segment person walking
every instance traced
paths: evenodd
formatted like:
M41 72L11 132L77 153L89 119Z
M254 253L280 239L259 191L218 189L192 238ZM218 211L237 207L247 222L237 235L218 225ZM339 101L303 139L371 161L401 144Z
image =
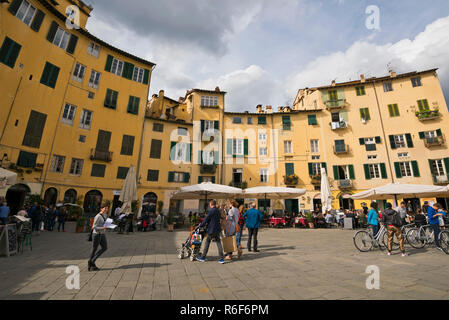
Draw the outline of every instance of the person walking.
M207 236L202 256L196 258L197 261L204 262L206 261L206 257L208 252L211 241L213 240L217 243L217 247L220 259L218 262L222 264L225 263L222 244L221 241L221 236L222 228L220 222L220 212L217 208L215 199L210 202L210 208L207 215L205 219L201 222L200 227L204 227L207 223L207 231L206 229Z
M93 237L93 249L90 258L88 262L88 271L96 271L100 270L95 263L98 258L107 250L107 242L105 233L106 229L104 225L107 219L107 215L109 208L108 204L101 205L100 212L95 216L94 220L92 233ZM101 248L97 253L98 246L101 246Z
M243 218L243 215L245 211L245 208L242 204L239 208L238 229L236 235L236 242L238 249L238 255L239 259L241 257L243 252L242 249L241 241L245 222Z
M395 234L398 239L403 258L408 255L405 252L404 244L404 240L402 236L401 227L401 219L398 212L392 209L392 204L387 202L386 209L383 214L382 221L387 229L388 233L388 256L391 256L393 238Z
M406 224L406 219L408 215L407 212L407 208L405 202L403 202L405 201L401 202L400 207L398 209L399 216L401 220L401 227Z
M239 212L238 208L239 204L234 199L230 204L230 209L227 215L225 234L226 237L235 236L237 231L238 223ZM227 252L226 255L225 260L232 260L232 253L234 252Z
M253 246L254 252L259 252L258 247L258 241L257 237L259 228L260 228L260 224L263 218L263 214L258 210L256 208L256 204L255 202L251 204L251 209L250 209L244 213L243 217L245 221L245 224L248 230L248 242L247 247L250 252L253 250L251 245L253 242L254 248Z
M439 217L444 215L442 213L438 212L442 207L439 203L436 203L431 206L430 205L427 212L428 216L428 222L430 226L434 233L434 239L437 249L442 250L439 243L440 226L439 225Z
M10 208L8 206L6 202L3 202L1 207L0 208L0 224L6 225L7 223L10 212Z
M65 232L65 224L67 217L67 211L65 207L61 207L60 211L59 209L58 220L58 231L59 233L62 225L62 232Z
M370 225L373 231L373 237L377 237L376 236L379 230L379 221L378 210L378 206L377 202L372 201L370 207L371 207L368 213L368 222L367 220L369 227Z

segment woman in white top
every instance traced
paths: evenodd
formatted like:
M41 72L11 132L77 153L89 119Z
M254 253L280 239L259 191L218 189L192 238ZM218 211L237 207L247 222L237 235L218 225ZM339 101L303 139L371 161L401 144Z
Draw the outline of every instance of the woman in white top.
M233 236L236 234L236 228L238 224L239 212L238 208L239 204L234 200L235 201L232 201L230 206L231 208L228 213L226 223L225 235L226 237ZM232 258L232 252L230 252L226 254L225 260L231 260Z
M106 237L105 233L106 227L104 226L107 219L107 215L109 208L109 204L105 204L101 206L100 213L97 214L94 219L92 234L93 238L93 250L90 258L88 262L88 271L97 271L100 269L95 265L95 261L107 250L107 244ZM97 252L98 246L101 245L101 249Z

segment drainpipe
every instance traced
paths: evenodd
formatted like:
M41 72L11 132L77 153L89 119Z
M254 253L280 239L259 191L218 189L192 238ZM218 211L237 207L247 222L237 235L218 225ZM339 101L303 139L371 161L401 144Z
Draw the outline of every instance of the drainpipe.
M223 112L221 112L221 141L222 149L221 147L222 156L222 160L220 174L220 184L223 184L224 175L225 155L225 149L226 141L224 141L224 117L225 99L225 95L223 95Z

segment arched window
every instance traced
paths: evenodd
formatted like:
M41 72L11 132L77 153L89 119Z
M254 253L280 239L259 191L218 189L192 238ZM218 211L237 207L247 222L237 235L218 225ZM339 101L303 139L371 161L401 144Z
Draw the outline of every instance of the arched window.
M44 195L44 203L47 205L55 205L57 201L58 193L57 189L56 189L52 187L47 189Z
M77 194L76 190L72 189L70 189L66 191L64 195L64 203L76 204Z
M96 214L99 212L103 196L101 192L97 190L92 190L87 193L86 194L84 200L84 210L86 214L90 214L91 215Z
M157 202L158 198L156 194L152 192L151 192L144 195L142 206L142 213L147 213L152 214L156 213Z

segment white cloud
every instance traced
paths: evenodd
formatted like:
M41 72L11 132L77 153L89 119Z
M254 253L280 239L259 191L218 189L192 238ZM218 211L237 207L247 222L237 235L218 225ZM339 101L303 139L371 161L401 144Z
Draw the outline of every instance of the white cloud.
M379 76L387 74L389 64L398 72L420 71L426 69L439 68L439 75L444 91L449 94L449 16L437 20L427 26L423 32L419 34L413 39L404 39L395 43L380 45L371 43L367 40L354 42L345 52L335 52L328 55L319 57L306 65L304 69L289 77L284 93L293 100L299 88L330 84L334 78L339 82L358 79L361 73L368 77L373 76Z

